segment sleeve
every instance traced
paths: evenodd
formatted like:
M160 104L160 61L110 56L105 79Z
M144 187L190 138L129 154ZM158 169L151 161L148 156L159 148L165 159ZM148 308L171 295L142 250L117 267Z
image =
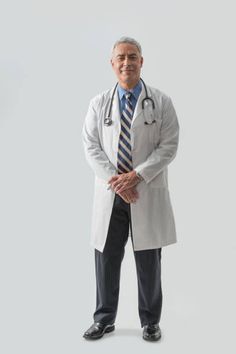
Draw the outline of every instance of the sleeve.
M176 113L171 99L168 96L163 106L162 118L162 122L160 136L160 142L156 148L152 152L144 162L135 167L135 171L141 175L144 179L146 183L150 182L173 160L176 155L177 150L178 146L179 136L179 125Z
M87 161L90 166L93 170L96 176L107 181L111 176L117 174L117 171L115 167L110 161L102 148L100 141L98 129L98 118L95 107L94 108L93 100L91 100L89 106L85 119L82 130L82 138L85 155Z

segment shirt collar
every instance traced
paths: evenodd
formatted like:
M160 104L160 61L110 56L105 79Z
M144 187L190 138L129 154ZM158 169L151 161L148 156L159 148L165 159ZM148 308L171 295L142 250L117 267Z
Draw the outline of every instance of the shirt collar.
M130 93L131 91L137 101L139 96L139 95L142 89L141 79L140 81L139 79L139 81L134 88L133 88L129 90L128 91L123 88L118 84L118 89L119 99L121 100L125 94L129 91Z

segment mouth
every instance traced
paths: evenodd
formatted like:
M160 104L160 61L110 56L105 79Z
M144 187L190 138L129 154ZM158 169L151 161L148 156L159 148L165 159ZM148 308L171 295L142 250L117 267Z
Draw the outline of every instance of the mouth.
M121 70L121 72L133 72L135 70Z

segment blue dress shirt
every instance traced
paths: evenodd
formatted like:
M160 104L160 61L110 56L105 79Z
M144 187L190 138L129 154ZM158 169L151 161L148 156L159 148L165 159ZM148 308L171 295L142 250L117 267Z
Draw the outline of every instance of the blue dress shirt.
M135 87L133 89L127 90L123 89L118 83L118 91L119 99L120 113L124 110L125 102L125 95L127 92L131 92L132 93L131 97L131 101L133 109L133 113L134 112L137 101L142 89L142 85L140 80Z

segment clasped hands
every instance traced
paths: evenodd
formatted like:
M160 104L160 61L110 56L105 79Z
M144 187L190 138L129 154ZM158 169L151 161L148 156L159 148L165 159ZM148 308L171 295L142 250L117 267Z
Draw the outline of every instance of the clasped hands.
M112 176L108 181L108 183L114 191L116 194L120 195L125 202L130 203L135 203L139 196L137 190L136 191L136 186L140 181L140 180L136 174L136 171L132 170L134 171L130 171L130 172Z

